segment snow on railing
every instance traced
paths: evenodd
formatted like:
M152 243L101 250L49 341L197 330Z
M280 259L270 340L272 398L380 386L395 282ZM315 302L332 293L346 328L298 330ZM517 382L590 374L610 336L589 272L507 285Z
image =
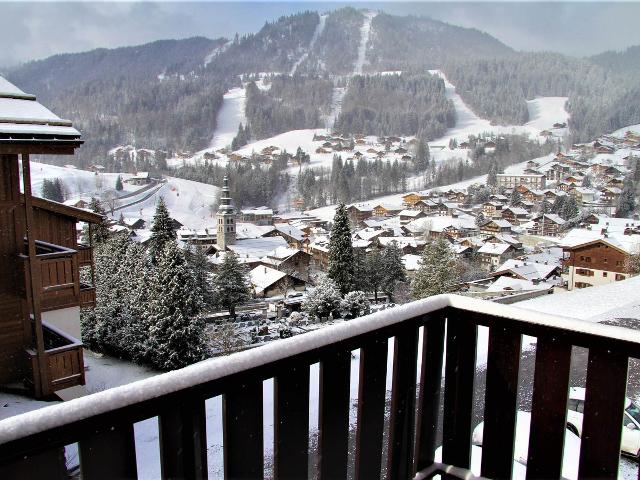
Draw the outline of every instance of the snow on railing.
M208 360L180 369L62 403L12 417L0 421L0 445L9 442L84 419L209 382L320 348L450 307L479 314L523 322L537 326L600 337L622 342L640 345L640 332L621 327L590 323L585 321L531 311L507 305L502 305L455 295L438 295L339 324L272 343L258 348ZM449 319L454 321L459 315Z

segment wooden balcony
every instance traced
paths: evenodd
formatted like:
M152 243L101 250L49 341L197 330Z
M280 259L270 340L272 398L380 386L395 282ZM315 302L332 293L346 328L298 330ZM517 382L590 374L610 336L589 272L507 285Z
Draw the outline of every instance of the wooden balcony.
M82 244L77 244L78 261L78 265L81 267L86 266L91 266L93 263L93 247L89 245Z
M84 308L91 308L95 307L96 303L96 288L93 286L81 283L80 288L80 306Z
M42 311L56 310L81 305L82 303L79 273L78 251L44 242L36 241L36 257L34 261L38 263L40 276L39 283L36 288L40 295ZM27 255L22 255L24 262L24 274L28 285L30 274Z
M523 335L537 337L527 469L527 478L561 478L572 346L589 348L583 428L579 461L579 478L617 478L621 433L629 358L640 358L640 332L539 313L453 295L441 295L305 334L67 402L63 404L0 421L0 478L63 478L59 470L60 448L78 441L82 478L137 478L138 472L133 423L157 417L159 426L159 455L163 478L207 478L207 432L205 422L205 400L222 394L223 412L224 475L226 479L264 479L263 380L274 378L274 478L308 478L309 454L310 366L319 362L318 463L312 466L320 479L347 478L350 459L354 462L356 479L373 479L381 477L383 451L386 447L386 479L423 479L446 473L447 478L473 478L469 471L479 325L489 328L481 475L490 478L508 478L512 476L519 365ZM349 451L349 427L351 351L360 349L355 447ZM385 419L387 372L392 379L390 418ZM394 344L391 372L387 371L388 340ZM435 462L435 449L442 444L442 463ZM383 442L383 433L388 427L388 442ZM442 421L441 441L438 427Z
M83 353L83 346L81 342L43 321L43 329L45 344L45 363L48 369L46 377L48 381L47 388L43 388L42 396L49 395L55 391L74 386L85 384ZM33 349L26 350L32 375L29 381L34 387L41 385L41 373L38 366L37 355Z

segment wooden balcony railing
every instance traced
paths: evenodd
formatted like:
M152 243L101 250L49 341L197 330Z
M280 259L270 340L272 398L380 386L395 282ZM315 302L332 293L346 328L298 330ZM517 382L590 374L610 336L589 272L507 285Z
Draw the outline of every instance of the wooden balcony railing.
M39 266L40 285L36 287L40 295L41 307L43 311L55 310L80 305L80 288L78 256L78 251L40 241L36 241L36 256L34 260ZM28 256L23 255L25 277L28 286L30 275Z
M45 354L46 360L48 385L43 394L48 395L58 390L78 385L85 385L83 354L83 346L81 342L49 324L43 321L43 330L45 345ZM37 355L33 349L27 349L27 354L33 375L28 380L35 385L41 385L40 378L41 373L38 366Z
M80 267L92 265L93 261L93 247L88 245L82 244L77 244L78 259L78 263Z
M80 284L80 307L95 307L96 303L96 288L93 286L85 284Z
M227 479L264 478L263 411L263 381L274 377L274 478L308 478L310 365L319 362L318 479L347 478L349 456L350 352L360 348L359 386L354 457L355 479L380 479L384 444L388 339L394 342L386 475L390 479L429 478L437 474L469 478L478 325L489 327L481 475L494 478L508 478L512 475L519 367L522 335L537 337L537 343L527 468L527 478L561 478L572 345L589 348L589 356L579 468L579 478L615 478L617 474L629 357L640 357L640 332L527 311L512 307L451 295L441 295L225 357L209 360L183 369L0 421L0 478L59 478L60 447L78 441L82 478L136 478L137 472L133 423L158 416L159 428L159 453L163 478L206 478L207 470L205 400L222 394L223 414L224 474ZM440 419L442 423L442 464L434 461ZM442 382L445 392L441 411ZM424 339L419 349L420 329Z

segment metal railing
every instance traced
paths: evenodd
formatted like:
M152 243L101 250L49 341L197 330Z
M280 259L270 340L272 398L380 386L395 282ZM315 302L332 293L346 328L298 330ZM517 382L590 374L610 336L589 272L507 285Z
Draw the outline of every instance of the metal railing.
M389 479L427 478L442 473L461 478L469 475L478 325L489 327L481 476L496 478L510 478L513 465L519 365L523 335L537 337L527 472L527 478L561 478L572 346L590 348L579 472L580 478L615 478L617 474L629 357L640 357L640 332L539 313L453 295L441 295L221 358L207 360L196 365L0 421L0 478L59 477L60 448L76 441L79 445L82 478L136 478L137 472L133 423L158 416L160 460L163 478L207 478L205 400L221 394L223 398L224 475L226 479L264 478L263 411L263 380L274 378L274 478L307 478L309 461L309 401L310 365L319 362L318 475L320 479L347 478L349 455L349 400L351 351L360 348L357 417L354 458L356 479L381 478L384 440L388 340L394 339L391 400L385 472ZM438 422L442 421L442 463L435 463ZM444 407L440 409L442 384L444 388ZM418 342L421 327L423 338L421 350Z

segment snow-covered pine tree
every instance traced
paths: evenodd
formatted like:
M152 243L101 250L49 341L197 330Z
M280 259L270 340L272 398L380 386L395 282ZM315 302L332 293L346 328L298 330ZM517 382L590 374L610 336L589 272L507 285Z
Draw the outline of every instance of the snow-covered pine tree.
M632 214L636 207L635 188L632 177L627 177L624 182L622 190L618 200L616 211L616 217L621 218L627 218Z
M451 292L459 280L457 269L455 267L455 259L447 241L440 236L438 239L426 245L421 257L420 266L416 273L411 285L412 289L412 295L416 298L423 298L439 294Z
M566 199L563 203L562 208L558 214L565 220L569 220L576 217L580 211L576 200L573 195L567 195Z
M406 281L406 274L403 262L402 261L402 252L395 241L388 244L383 250L381 255L382 261L382 273L383 281L382 285L384 293L386 294L389 301L394 301L394 293L398 283Z
M115 190L119 192L122 191L124 187L123 186L122 176L120 175L118 175L115 185Z
M515 188L514 188L511 195L510 200L510 205L515 205L521 201L522 200L522 196L520 192Z
M235 309L237 305L242 303L249 299L251 295L250 283L247 270L245 266L239 263L236 255L232 252L225 252L223 261L218 268L218 272L213 279L213 294L217 305L221 306L228 309L231 316L235 318Z
M165 203L162 197L160 197L157 203L152 226L148 249L150 258L153 263L157 262L159 255L163 252L165 244L176 239L176 233L173 227L173 223Z
M203 306L191 271L182 251L178 247L176 241L166 241L162 251L157 259L157 265L151 280L151 289L148 308L150 350L149 357L152 364L158 368L165 370L177 369L202 360L208 356L208 350L205 334L205 322L199 315Z
M102 219L100 223L93 225L86 224L83 226L81 238L84 243L90 243L95 246L108 240L110 233L105 210L103 208L97 198L92 197L89 204L89 209L98 214L102 215ZM91 231L91 240L90 238L89 231Z
M202 246L188 244L185 254L193 274L196 286L202 299L204 311L211 308L215 305L215 300L212 283L212 266Z
M383 281L383 261L379 249L375 249L367 255L365 262L365 280L364 285L366 285L366 290L374 293L374 299L377 303L378 297L378 293L381 289Z
M355 283L355 263L349 222L345 205L342 203L338 205L330 235L329 250L329 266L328 275L336 284L343 295L354 289Z
M341 303L341 294L335 282L326 276L318 282L314 290L308 293L306 298L303 302L302 307L310 316L321 318L327 317L331 314L339 310Z

